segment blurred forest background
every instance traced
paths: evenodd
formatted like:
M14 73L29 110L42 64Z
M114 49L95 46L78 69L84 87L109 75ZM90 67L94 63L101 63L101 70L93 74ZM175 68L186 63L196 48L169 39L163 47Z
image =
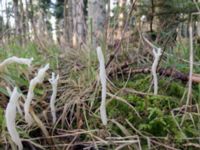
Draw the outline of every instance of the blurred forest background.
M73 149L108 150L106 149L127 150L159 149L174 150L182 149L191 150L200 149L200 19L200 0L195 0L0 0L0 63L12 56L34 59L32 68L28 70L24 65L11 64L4 70L0 70L0 149L17 149L10 137L5 125L5 109L9 101L9 93L5 87L13 89L16 85L23 95L27 94L30 80L34 77L38 69L45 64L50 63L50 68L43 83L36 86L34 99L32 105L32 111L35 123L29 127L25 122L24 118L18 114L16 120L17 129L25 149L37 150L42 149L47 150ZM108 119L108 123L105 127L101 121L99 110L101 99L101 85L99 81L99 65L96 52L98 45L102 48L105 59L105 64L107 79L106 107ZM56 123L52 124L49 102L52 90L48 80L52 71L60 75L56 100ZM153 49L161 48L162 52L156 68L158 79L158 94L153 93L152 65L155 57ZM24 99L20 99L20 107L23 108Z

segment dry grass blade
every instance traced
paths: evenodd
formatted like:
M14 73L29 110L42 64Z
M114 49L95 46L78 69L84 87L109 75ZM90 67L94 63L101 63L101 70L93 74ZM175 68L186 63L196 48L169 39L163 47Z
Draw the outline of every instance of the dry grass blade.
M131 135L127 129L125 128L127 127L125 127L121 124L115 120L113 119L110 121L112 122L119 127L121 131L122 131L124 135L128 136L132 136Z
M46 128L44 124L43 123L34 112L32 108L30 108L30 113L32 116L38 127L40 128L44 135L47 140L48 143L51 144L52 144L52 140L48 137L50 137L49 133Z

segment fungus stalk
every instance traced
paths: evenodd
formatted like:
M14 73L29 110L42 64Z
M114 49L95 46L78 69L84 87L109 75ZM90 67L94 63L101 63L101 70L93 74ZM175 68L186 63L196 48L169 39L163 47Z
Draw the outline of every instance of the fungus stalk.
M16 109L18 101L18 100L21 95L19 92L18 94L17 87L15 87L12 93L8 104L6 109L5 116L7 129L10 135L13 142L17 145L19 150L22 150L23 148L23 146L20 138L18 133L16 129L16 122L15 124L16 116Z
M190 21L189 28L189 35L190 51L190 59L189 57L190 61L190 65L189 63L190 68L189 75L188 87L188 91L186 105L189 106L187 105L192 105L192 82L193 66L194 60L193 56L194 58L193 54L194 56L193 52L194 54L193 49L193 30L191 22Z
M23 116L23 114L19 104L19 103L20 102L16 103L16 106L18 111L21 116ZM11 97L12 93L11 89L8 87L6 87L7 91L9 96Z
M97 47L97 54L100 66L100 72L99 74L101 82L102 87L102 91L101 95L102 97L100 109L100 113L101 119L104 125L107 125L107 121L106 108L106 73L105 66L104 57L102 51L100 47Z
M1 63L0 64L0 70L2 70L8 65L13 63L24 64L28 65L28 67L30 67L33 60L33 58L28 58L30 59L26 58L19 58L15 56L8 58Z
M53 78L49 79L50 84L51 82L53 92L50 100L50 107L53 120L53 123L57 122L56 121L56 112L55 103L57 92L57 87L58 83L59 75L55 76L55 73L52 73L52 77Z
M45 76L45 72L49 69L49 64L47 64L47 65L39 70L37 76L30 81L30 83L28 93L27 98L24 105L25 119L25 120L28 124L29 126L31 125L33 121L31 116L29 112L31 102L34 96L34 89L36 86L38 84L43 82Z
M156 48L158 49L153 48L154 61L152 65L152 69L151 69L153 77L154 91L154 95L157 95L158 91L158 81L156 72L158 64L161 54L161 48Z

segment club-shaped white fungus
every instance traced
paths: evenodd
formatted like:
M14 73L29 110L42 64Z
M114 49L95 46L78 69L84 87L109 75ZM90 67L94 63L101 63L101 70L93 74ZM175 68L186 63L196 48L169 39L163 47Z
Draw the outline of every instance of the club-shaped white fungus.
M158 91L158 81L156 72L158 64L161 54L161 48L156 48L158 49L153 48L154 61L152 65L151 71L152 71L153 78L154 90L154 95L157 95Z
M19 104L19 101L16 105L18 111L21 116L23 115L22 111ZM12 93L11 89L8 87L6 87L7 91L9 96L11 97Z
M101 119L104 125L107 125L107 121L106 108L106 73L105 66L104 57L102 52L101 47L97 47L97 54L100 66L100 72L99 74L101 82L102 87L102 91L101 95L102 97L100 109L100 113Z
M18 101L18 100L21 95L19 92L18 94L17 87L15 87L12 93L8 104L6 109L5 116L7 129L11 137L11 138L16 145L17 145L19 150L22 150L23 148L23 146L20 138L18 133L16 129L16 125L15 121L16 117L16 108Z
M146 22L147 20L146 16L144 15L142 15L140 19L141 22Z
M55 76L55 73L52 73L52 77L53 78L49 79L50 84L51 82L53 92L50 100L50 107L53 120L53 123L57 122L56 121L56 112L55 103L57 92L57 87L58 83L59 75Z
M15 56L8 58L1 63L0 64L0 70L1 70L7 66L8 65L13 63L24 64L28 65L30 67L33 60L33 58L28 58L30 59L26 58L19 58Z
M34 96L34 89L38 83L42 83L44 79L46 71L49 69L49 64L46 65L46 66L40 69L39 69L38 73L35 78L33 78L30 82L28 93L27 98L24 105L25 119L25 120L28 124L29 126L31 125L33 121L31 116L29 112L31 102Z

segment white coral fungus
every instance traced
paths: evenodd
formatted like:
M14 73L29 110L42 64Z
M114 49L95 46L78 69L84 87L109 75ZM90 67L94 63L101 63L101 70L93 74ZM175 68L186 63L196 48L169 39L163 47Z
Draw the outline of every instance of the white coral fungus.
M157 52L155 48L153 48L154 61L152 65L151 71L152 71L153 78L154 88L154 95L157 95L158 91L158 81L156 72L158 64L161 54L161 48L157 48Z
M19 104L19 101L16 105L18 111L21 116L23 115L22 111ZM12 91L11 90L9 87L6 87L8 94L10 97L12 95Z
M37 84L42 83L44 79L46 71L49 69L49 64L46 65L46 66L40 69L39 70L37 76L30 81L30 83L28 93L27 98L24 105L25 119L29 126L32 124L32 118L30 114L29 113L30 105L32 100L34 96L34 88L35 88Z
M101 82L102 88L102 94L101 92L102 96L101 94L102 97L100 109L100 113L101 119L104 125L107 125L107 121L106 108L106 75L105 64L104 57L102 52L101 47L97 47L97 54L100 66L100 72L99 74Z
M24 64L28 65L28 67L30 67L33 60L33 58L19 58L15 56L8 58L1 63L0 64L0 69L2 69L6 67L8 65L13 63Z
M141 22L146 22L147 20L146 16L144 15L142 15L140 19Z
M6 109L5 116L7 129L11 137L11 138L16 145L17 145L19 150L22 150L23 148L23 146L20 138L18 133L16 129L16 125L15 121L16 117L16 108L18 101L18 100L21 95L19 92L18 94L17 87L15 87L12 93L8 104Z
M49 79L50 84L51 82L53 92L50 100L50 104L51 112L53 120L53 123L57 122L56 121L56 111L55 104L57 92L57 87L58 83L59 75L55 76L55 73L52 73L52 77L53 78Z

